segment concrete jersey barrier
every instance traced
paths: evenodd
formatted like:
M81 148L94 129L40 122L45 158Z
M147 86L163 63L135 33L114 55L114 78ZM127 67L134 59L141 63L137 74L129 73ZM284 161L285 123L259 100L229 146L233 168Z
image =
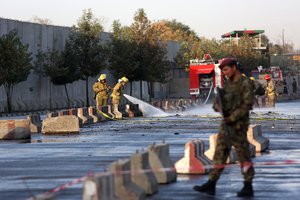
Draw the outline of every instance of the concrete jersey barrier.
M30 125L30 120L26 119L19 119L17 120L0 120L0 140L18 140L29 139L31 138Z
M112 174L111 174L105 173L107 174L99 175L94 177L90 177L84 182L83 189L83 200L118 200L118 199L115 195L114 182L114 178Z
M177 175L175 167L169 156L169 145L167 144L161 144L157 145L153 144L155 145L150 145L148 148L149 156L149 160L150 166L153 171L158 182L158 183L163 184L172 183L170 182L175 182L177 178Z
M78 117L74 116L59 116L57 117L47 118L43 120L42 127L42 133L45 134L78 134L80 130L79 126L79 122Z
M184 157L175 163L175 165L177 173L184 174L205 174L209 172L210 170L207 166L211 166L213 162L209 160L204 154L205 145L203 141L201 140L194 140L187 142L185 145Z
M127 159L123 160L119 160L115 162L113 162L110 166L110 172L115 176L114 183L116 195L120 200L144 200L146 195L144 191L138 186L131 181L131 177L130 172L131 172L130 167L130 160Z
M158 183L154 174L151 170L149 163L149 153L147 152L144 152L140 153L136 153L131 156L131 181L140 187L145 191L146 195L152 195L158 191Z
M266 138L262 136L262 132L261 125L254 125L250 124L247 133L247 138L250 144L254 145L256 150L256 152L261 152L266 150L269 146L269 139Z
M211 134L209 138L209 149L205 152L205 156L211 160L213 160L217 143L218 137L219 134ZM226 163L234 163L238 161L238 157L235 148L232 146L230 153L227 159ZM249 144L249 149L251 157L255 157L255 146L251 144Z
M41 119L40 114L30 114L32 115L28 115L27 114L26 119L30 120L30 127L31 133L40 133L41 131L42 126L42 122Z

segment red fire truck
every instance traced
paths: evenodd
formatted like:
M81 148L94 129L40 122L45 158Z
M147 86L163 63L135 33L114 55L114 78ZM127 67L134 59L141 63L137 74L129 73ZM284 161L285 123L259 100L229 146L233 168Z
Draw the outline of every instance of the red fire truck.
M215 62L209 54L205 54L202 60L197 59L191 60L190 61L189 69L190 75L190 94L192 98L193 99L200 98L202 99L207 97L208 99L213 89L216 93L216 88L218 87L222 87L223 85L223 81L221 73L221 71L218 66L219 66L219 64Z

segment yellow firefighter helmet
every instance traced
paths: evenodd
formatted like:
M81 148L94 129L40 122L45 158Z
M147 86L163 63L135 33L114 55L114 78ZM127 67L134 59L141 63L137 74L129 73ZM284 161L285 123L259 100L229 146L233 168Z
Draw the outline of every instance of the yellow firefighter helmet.
M121 80L126 83L129 81L126 77L122 77Z
M106 78L106 74L102 74L99 76L99 80L98 78L99 81L107 79Z

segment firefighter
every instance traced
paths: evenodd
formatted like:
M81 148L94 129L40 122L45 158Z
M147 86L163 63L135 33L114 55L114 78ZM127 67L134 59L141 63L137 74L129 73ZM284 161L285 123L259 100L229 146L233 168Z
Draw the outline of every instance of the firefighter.
M268 98L270 108L271 107L275 107L275 98L276 94L275 92L276 90L274 82L272 81L270 76L269 75L265 75L265 77L264 77L267 82L266 88L265 89L265 93Z
M219 67L228 80L225 84L222 90L221 101L216 99L213 107L215 111L222 112L224 118L220 126L216 149L213 161L215 167L209 174L209 180L204 184L200 186L198 185L194 186L194 190L199 192L206 193L210 195L215 195L216 184L225 166L224 166L230 152L231 146L235 147L241 167L241 171L244 176L244 185L240 192L236 193L238 197L250 197L254 195L252 184L252 180L254 176L254 169L251 160L249 149L249 143L247 139L247 132L249 124L249 111L253 105L253 92L249 80L242 75L238 69L238 65L236 60L232 58L227 58L222 60Z
M118 82L113 89L113 91L111 95L112 101L114 112L114 113L118 112L118 106L120 103L121 98L123 95L123 91L124 87L128 81L129 80L125 77L122 77L122 78L118 80Z
M106 106L108 102L108 96L111 89L111 88L106 82L106 74L101 74L98 79L98 80L93 86L93 91L95 92L96 104L96 105L99 110L99 107L104 106Z

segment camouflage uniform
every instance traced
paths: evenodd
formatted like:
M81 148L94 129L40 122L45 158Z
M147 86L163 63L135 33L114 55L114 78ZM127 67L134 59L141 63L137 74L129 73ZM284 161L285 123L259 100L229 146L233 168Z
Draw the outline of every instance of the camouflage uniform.
M108 94L111 89L111 88L105 81L104 83L100 82L96 82L93 86L93 89L96 94L96 102L97 108L100 106L106 106L108 102Z
M268 98L270 108L271 107L275 107L275 98L276 94L275 92L276 88L275 90L275 85L273 81L271 80L267 82L266 90L266 94Z
M252 182L254 175L254 168L252 167L251 163L251 159L249 149L249 143L247 139L247 132L249 124L249 110L252 110L254 96L249 80L246 78L241 76L239 80L235 82L228 80L225 84L223 91L222 99L223 113L225 118L227 118L227 125L230 137L231 144L235 147L239 160L241 164L242 173L244 176L245 182ZM217 181L224 168L224 165L230 153L228 147L225 132L224 122L222 122L220 126L216 149L215 154L213 159L214 163L217 167L212 170L209 175L209 179L212 181ZM215 110L219 105L217 99L214 104ZM244 170L243 169L247 163L251 165L251 166Z

